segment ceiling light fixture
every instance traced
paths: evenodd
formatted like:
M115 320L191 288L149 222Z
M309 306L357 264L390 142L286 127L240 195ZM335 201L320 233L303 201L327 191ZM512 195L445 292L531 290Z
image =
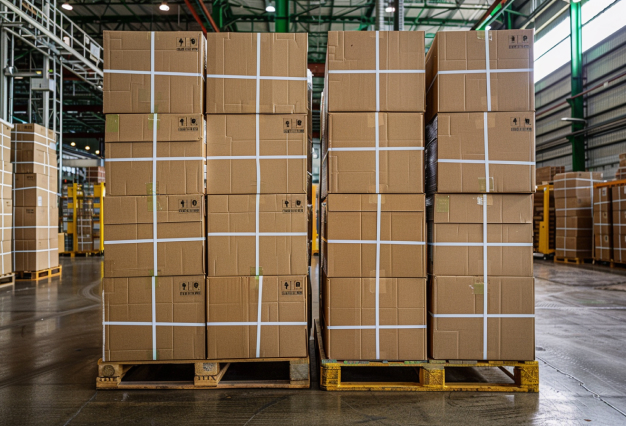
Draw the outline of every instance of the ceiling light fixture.
M385 12L390 13L391 13L395 12L395 8L391 6L387 6L385 9Z
M99 149L98 151L97 149L95 152L96 155L99 155L100 153Z
M265 12L274 13L276 10L273 2L269 2L265 9L267 11Z
M166 1L164 1L160 4L159 9L162 11L169 11L170 7L168 5Z
M70 11L73 10L73 6L71 5L67 2L66 2L64 3L63 3L61 7L66 10Z
M85 146L85 150L89 151L90 150L90 146Z
M76 144L75 142L71 142L70 144L73 148L74 146L75 148Z

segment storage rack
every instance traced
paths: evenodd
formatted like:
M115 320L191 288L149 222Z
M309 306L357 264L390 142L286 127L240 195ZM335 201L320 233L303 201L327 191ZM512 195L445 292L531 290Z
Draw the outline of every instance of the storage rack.
M104 249L103 238L103 200L105 193L105 183L93 183L79 184L75 183L71 185L67 185L67 194L62 194L62 214L59 219L62 221L67 221L67 228L62 224L63 231L69 236L71 236L71 250L61 251L60 254L69 254L73 256L77 254L102 254ZM84 250L79 245L79 240L85 238L84 227L79 225L82 220L87 220L91 223L90 230L90 236L92 240L99 239L98 244L94 244L92 250ZM66 237L65 249L68 247L68 242Z

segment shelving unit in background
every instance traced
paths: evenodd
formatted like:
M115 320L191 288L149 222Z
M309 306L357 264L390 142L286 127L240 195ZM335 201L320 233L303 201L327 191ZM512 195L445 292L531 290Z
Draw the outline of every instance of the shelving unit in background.
M65 234L65 250L59 253L73 256L77 255L102 254L104 249L103 240L103 201L105 193L105 183L91 183L75 184L64 184L62 191L62 200L60 220L62 229Z

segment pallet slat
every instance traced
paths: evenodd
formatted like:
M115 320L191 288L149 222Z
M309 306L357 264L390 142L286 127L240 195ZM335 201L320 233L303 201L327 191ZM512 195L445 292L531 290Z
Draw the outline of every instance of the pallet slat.
M36 280L45 279L62 275L62 265L37 271L16 271L15 274L18 280Z
M0 276L0 287L7 286L15 284L15 276L14 272L9 274L5 274Z
M315 321L315 340L320 370L320 388L329 391L467 391L490 392L539 392L539 370L537 361L440 361L439 360L395 362L367 361L339 361L326 358L319 321ZM342 381L342 371L349 369L361 369L365 367L374 368L381 370L391 367L401 367L413 370L418 373L419 381L396 382L370 381L346 382ZM445 377L446 368L485 368L503 370L514 383L455 382L447 383ZM504 368L509 366L514 369L513 374Z

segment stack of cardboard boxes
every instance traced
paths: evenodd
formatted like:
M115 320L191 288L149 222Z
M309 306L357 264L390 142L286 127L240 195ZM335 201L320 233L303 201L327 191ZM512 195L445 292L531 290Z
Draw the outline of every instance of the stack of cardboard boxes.
M0 119L0 276L13 272L12 249L13 221L13 190L13 165L11 162L11 131L15 126Z
M206 146L204 117L205 38L201 32L112 32L104 31L104 111L106 115L105 141L107 154L104 223L106 227L103 293L104 323L103 361L140 360L201 359L206 358L205 317L205 164Z
M355 360L426 360L426 228L425 223L423 114L425 106L424 32L352 32L329 32L322 118L322 167L320 316L326 355L332 359Z
M571 172L554 175L554 189L555 197L557 238L556 243L556 257L561 258L591 259L593 255L593 233L594 223L593 219L594 209L594 188L593 183L602 181L602 173L596 172ZM609 200L608 190L604 197Z
M438 32L426 58L427 115L426 140L426 171L429 262L428 260L429 356L439 360L534 360L534 305L532 195L535 190L534 93L533 76L533 31L504 31Z
M552 183L556 174L564 173L565 171L564 166L545 166L547 167L536 168L536 179L537 185L548 184Z
M626 153L622 153L620 154L619 155L619 166L615 174L615 179L617 180L621 180L626 179Z
M613 241L612 247L613 253L613 261L617 263L626 263L626 185L611 187L611 201L612 210L611 215L612 222Z
M11 154L15 172L13 184L14 228L14 271L38 271L59 266L58 249L58 207L57 202L58 182L56 144L56 139L53 131L36 124L17 124L13 130Z
M308 120L307 71L307 34L218 33L208 35L207 104L207 241L208 267L207 290L207 355L209 359L271 357L306 357L308 353L308 304L310 300L308 278L309 256L307 195L311 189L308 168L311 147Z
M612 188L605 186L603 187L594 187L593 192L593 237L594 235L593 256L594 260L606 261L608 262L613 261L613 220L612 216L613 212L612 201Z

